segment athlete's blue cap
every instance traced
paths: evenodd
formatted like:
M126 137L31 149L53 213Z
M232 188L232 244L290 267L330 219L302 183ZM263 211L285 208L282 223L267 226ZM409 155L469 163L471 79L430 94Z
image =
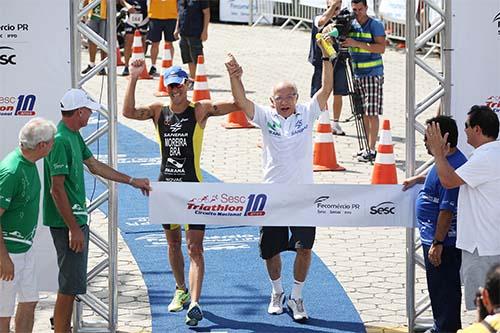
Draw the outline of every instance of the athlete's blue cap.
M188 75L181 67L177 66L173 66L169 68L164 72L164 82L165 86L167 86L171 84L180 84L184 83L184 81L189 79Z

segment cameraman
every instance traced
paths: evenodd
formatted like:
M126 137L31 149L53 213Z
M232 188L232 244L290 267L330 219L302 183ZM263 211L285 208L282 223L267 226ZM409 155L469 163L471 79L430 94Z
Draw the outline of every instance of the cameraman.
M355 79L355 90L360 96L363 102L364 116L364 125L368 136L369 150L358 152L358 161L365 162L373 160L376 154L375 147L379 126L379 115L382 115L383 95L383 85L384 81L382 55L385 51L385 32L383 24L379 21L368 16L367 13L368 6L366 0L352 0L351 5L356 21L352 23L352 28L347 38L342 44L343 47L348 47L352 58L352 62Z
M487 273L484 288L480 288L478 297L476 299L476 304L478 308L479 322L472 325L462 330L459 330L458 333L491 333L500 332L500 263L493 265Z
M308 60L314 67L314 71L311 83L311 97L321 88L322 72L322 53L317 44L316 38L316 34L322 30L327 25L332 22L333 18L338 15L341 7L341 0L327 0L327 8L324 13L313 18L313 24L311 34L311 40ZM339 120L342 109L342 96L348 95L348 88L345 63L340 61L334 64L333 111L333 122L332 126L333 134L340 135L345 135L345 133L339 125ZM334 43L334 47L338 52L338 45Z

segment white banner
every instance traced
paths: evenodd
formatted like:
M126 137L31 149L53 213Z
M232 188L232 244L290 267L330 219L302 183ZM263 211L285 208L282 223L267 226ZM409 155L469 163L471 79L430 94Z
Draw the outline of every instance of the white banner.
M477 2L462 0L455 0L451 2L452 9L451 74L451 112L459 127L459 148L468 153L473 148L466 143L466 137L463 131L465 121L471 106L476 104L490 106L498 115L500 111L500 68L498 55L500 54L500 0L481 0L481 10L478 10ZM471 13L474 13L474 28L470 29Z
M249 5L249 0L220 0L219 7L219 17L220 21L227 22L237 22L248 23L250 14ZM254 12L253 22L257 19L258 15L258 11L257 0L253 0L253 14ZM273 18L267 17L267 19L259 23L263 24L267 22L271 23Z
M401 185L329 185L321 184L307 185L271 184L189 183L152 182L153 189L149 200L150 222L154 224L198 224L231 225L282 226L304 226L371 227L378 226L395 227L412 227L414 223L414 205L417 188L404 192Z
M308 6L313 7L326 9L326 0L299 0L299 4L304 6Z
M18 131L30 118L39 116L57 122L60 118L60 98L71 85L70 66L70 53L69 2L60 0L41 6L39 0L25 0L21 1L2 1L2 14L0 20L0 130L2 134L2 143L0 147L0 159L4 157L18 145ZM55 253L48 228L39 226L34 244L40 278L39 283L41 290L49 291L57 289L57 265ZM41 160L38 164L42 183L43 179L42 165Z
M384 20L399 23L406 24L406 0L381 0L379 7L378 13L380 17ZM416 1L415 7L415 13L417 13L419 1Z

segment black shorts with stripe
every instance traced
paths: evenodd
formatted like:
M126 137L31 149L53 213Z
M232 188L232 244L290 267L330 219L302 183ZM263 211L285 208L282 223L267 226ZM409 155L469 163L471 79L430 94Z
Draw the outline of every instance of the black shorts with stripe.
M260 240L259 244L260 250L260 255L262 259L267 260L284 251L295 251L298 249L312 249L315 239L315 235L316 227L261 227L260 232ZM289 233L290 230L291 236Z

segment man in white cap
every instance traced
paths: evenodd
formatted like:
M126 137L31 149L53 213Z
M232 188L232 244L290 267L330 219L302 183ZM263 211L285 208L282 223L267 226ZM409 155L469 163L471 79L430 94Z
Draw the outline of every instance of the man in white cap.
M86 127L93 110L98 110L101 105L93 101L82 89L70 89L61 100L61 108L62 118L57 127L57 131L51 153L45 158L44 169L44 189L43 224L49 226L58 257L59 274L58 279L59 287L54 312L54 323L56 332L69 332L74 299L77 294L86 294L87 280L87 267L89 234L83 166L85 164L92 173L106 179L130 185L141 190L144 195L148 195L151 189L147 178L135 178L119 172L94 158L79 132L80 128Z
M135 107L135 90L138 78L144 66L144 61L136 60L130 66L130 79L126 91L123 109L123 115L128 118L139 120L152 120L160 138L162 160L159 181L192 182L202 182L202 172L200 166L200 159L204 129L209 117L223 115L239 110L233 102L213 102L206 100L195 102L189 101L187 97L189 78L188 74L178 66L170 67L164 74L164 83L170 98L169 106L158 102L145 106ZM168 311L173 312L182 311L190 297L191 301L186 316L186 324L190 326L196 326L203 316L199 302L204 273L203 241L205 229L204 225L185 224L187 246L190 260L189 286L191 290L190 296L184 279L184 260L181 246L182 236L179 224L170 224L167 217L164 226L168 247L168 254L170 263L176 283L176 290L173 298L168 307Z

